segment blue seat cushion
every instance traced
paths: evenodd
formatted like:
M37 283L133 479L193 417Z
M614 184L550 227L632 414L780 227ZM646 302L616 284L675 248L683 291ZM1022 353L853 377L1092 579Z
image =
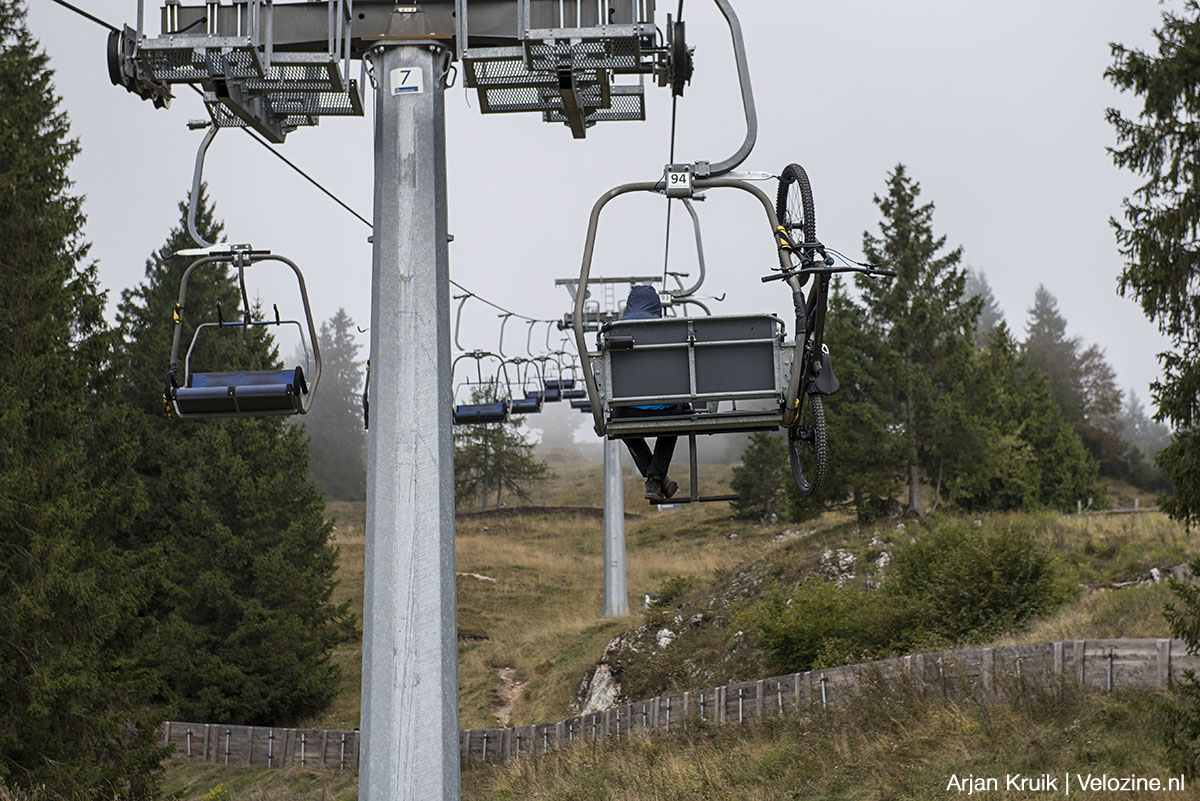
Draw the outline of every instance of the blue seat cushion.
M302 398L309 392L302 369L298 368L281 370L212 372L192 373L189 377L188 386L175 388L174 396L179 415L232 416L262 414L298 414L302 409Z
M545 381L545 388L548 390L569 390L574 388L575 383L575 379L555 379Z
M573 409L591 412L591 405L590 400L584 399L577 399L570 402Z
M196 389L214 387L231 388L241 388L265 386L288 386L299 395L307 394L308 390L302 368L298 367L290 369L214 372L197 372L190 375L188 381L188 388Z
M562 395L564 399L573 400L583 399L587 397L587 393L586 389L570 389L563 392Z
M558 402L562 399L560 390L547 390L543 391L535 390L526 393L526 398L531 399L539 399L544 402Z
M467 404L456 406L453 413L453 419L455 423L472 423L476 424L502 422L507 418L508 410L508 405L507 401L485 404Z
M511 413L522 414L537 413L541 411L542 407L542 401L537 398L527 398L523 399L515 399L511 401Z

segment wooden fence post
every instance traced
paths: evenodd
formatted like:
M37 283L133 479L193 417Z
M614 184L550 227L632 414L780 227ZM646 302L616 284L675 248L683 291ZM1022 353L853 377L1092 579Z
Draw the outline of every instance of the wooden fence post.
M1170 686L1172 678L1171 671L1171 647L1172 643L1170 639L1158 639L1156 643L1157 673L1158 685L1165 688Z

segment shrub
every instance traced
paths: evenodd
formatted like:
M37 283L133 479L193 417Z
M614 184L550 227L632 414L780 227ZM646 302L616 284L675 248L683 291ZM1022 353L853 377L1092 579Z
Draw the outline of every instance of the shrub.
M841 587L814 577L789 594L777 591L766 599L741 611L739 625L756 633L760 645L771 652L778 666L789 672L863 661L942 645L983 639L1019 626L1065 601L1068 592L1050 555L1034 541L1029 525L985 529L959 522L941 523L898 548L880 590L870 591L852 585Z
M918 619L914 623L936 638L951 642L979 640L1013 628L1065 601L1066 592L1056 578L1057 572L1049 554L1034 540L1029 525L1014 525L987 529L958 521L936 525L912 542L897 549L885 592L905 598Z

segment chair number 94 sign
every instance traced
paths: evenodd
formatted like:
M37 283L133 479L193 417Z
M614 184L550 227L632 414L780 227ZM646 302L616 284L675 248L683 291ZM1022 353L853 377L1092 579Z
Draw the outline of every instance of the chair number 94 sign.
M691 197L693 193L692 172L689 165L672 165L666 168L666 192L669 197Z

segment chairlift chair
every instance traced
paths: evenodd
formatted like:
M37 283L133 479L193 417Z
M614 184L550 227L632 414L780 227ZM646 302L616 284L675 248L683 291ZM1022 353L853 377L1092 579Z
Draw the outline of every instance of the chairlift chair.
M451 369L451 381L457 364L464 359L472 359L476 362L477 379L474 383L468 379L455 389L476 387L483 388L490 385L500 389L500 375L504 376L504 386L507 396L480 403L469 402L455 405L452 411L453 423L457 425L464 424L480 424L499 423L507 421L511 408L512 398L504 359L493 353L478 350L462 354L454 359ZM482 377L482 361L494 358L499 364L496 376L489 382L485 382Z
M321 377L321 360L317 335L303 276L297 265L288 258L246 246L233 246L211 251L192 263L185 271L181 280L179 296L174 312L174 328L170 364L164 388L164 400L169 414L180 419L304 414L308 412ZM201 333L207 329L222 331L232 328L241 329L244 333L254 326L281 326L296 325L305 355L306 365L285 369L192 372L191 359ZM242 320L207 322L197 326L184 358L182 377L178 370L178 357L181 341L188 281L194 270L203 266L231 262L238 270L242 302ZM251 319L244 275L246 267L266 261L275 261L287 265L296 276L306 318L305 327L297 320L281 320L276 305L274 319L257 320ZM313 363L309 365L309 344ZM303 331L306 326L308 332L307 342Z
M771 313L610 321L599 328L595 352L586 347L583 310L600 214L610 200L631 192L662 192L663 182L645 182L615 187L600 198L592 210L576 297L574 333L579 353L588 365L583 374L597 434L613 439L665 436L688 436L692 465L696 464L697 435L775 430L794 424L800 388L799 375L793 375L794 343L787 340L783 321ZM773 203L758 187L737 178L695 178L694 189L737 188L759 199L772 232L779 226ZM619 411L625 407L685 404L691 410L680 414L623 417ZM732 500L735 496L700 497L694 468L690 496L681 501ZM781 269L791 267L788 254L779 253Z
M520 376L519 384L525 397L512 397L510 407L511 414L530 414L539 413L543 410L544 399L539 390L528 390L524 388L531 386L541 387L543 383L541 364L538 359L514 358L507 361L520 370Z

